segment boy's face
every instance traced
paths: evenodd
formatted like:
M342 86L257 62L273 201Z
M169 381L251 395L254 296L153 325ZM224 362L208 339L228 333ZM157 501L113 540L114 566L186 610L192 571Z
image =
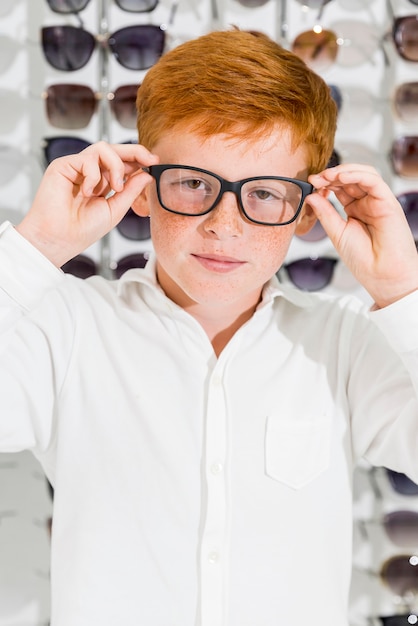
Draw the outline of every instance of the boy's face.
M267 226L255 224L243 219L239 209L236 196L230 192L226 192L217 206L208 214L201 216L184 216L171 213L162 208L158 201L155 182L148 186L132 207L139 215L150 215L153 245L157 255L157 269L159 282L168 296L179 305L186 308L196 305L213 307L232 306L239 313L257 305L263 285L278 269L284 261L291 239L295 232L303 234L316 222L312 212L306 205L297 221L285 226ZM283 176L307 180L307 157L303 146L291 153L288 132L279 128L263 140L234 142L219 134L204 141L195 133L175 132L163 136L153 148L153 153L159 156L161 164L181 164L206 169L230 181L235 181L254 176Z

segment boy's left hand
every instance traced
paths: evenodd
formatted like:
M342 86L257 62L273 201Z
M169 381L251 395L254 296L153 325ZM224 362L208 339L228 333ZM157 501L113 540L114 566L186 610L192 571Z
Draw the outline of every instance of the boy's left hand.
M366 165L350 164L342 164L309 177L309 181L317 190L305 200L311 206L341 258L356 278L370 294L378 308L382 308L418 289L418 255L416 245L402 207L388 186L374 168ZM326 198L328 191L333 191L346 212L347 219L341 216Z

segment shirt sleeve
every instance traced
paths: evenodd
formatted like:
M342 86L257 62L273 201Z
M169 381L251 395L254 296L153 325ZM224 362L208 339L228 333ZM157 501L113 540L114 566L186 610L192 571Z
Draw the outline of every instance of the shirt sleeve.
M369 318L372 324L366 325L361 333L353 339L348 390L352 409L352 424L353 440L358 453L376 466L383 466L406 474L418 484L418 291L384 308L370 313Z
M57 287L65 280L65 275L14 229L10 223L3 223L0 227L0 452L13 452L27 449L43 451L50 445L53 434L54 409L71 347L73 333L70 312Z

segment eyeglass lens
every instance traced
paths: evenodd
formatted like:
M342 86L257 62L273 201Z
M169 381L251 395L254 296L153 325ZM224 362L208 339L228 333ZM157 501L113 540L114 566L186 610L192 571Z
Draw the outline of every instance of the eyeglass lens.
M414 482L407 476L403 473L397 472L393 470L386 469L386 474L390 483L392 487L397 493L401 495L412 496L418 496L418 485Z
M401 136L394 140L392 144L391 155L391 159L393 170L398 176L409 177L418 177L418 135L414 135L412 136Z
M383 563L380 572L381 579L387 584L391 591L401 597L405 597L408 593L414 593L418 592L418 557L404 554L392 557Z
M394 95L394 106L396 112L400 118L407 122L415 123L418 122L418 82L407 82L398 86Z
M406 548L410 548L418 545L418 512L411 510L397 510L384 515L383 520L383 526L386 533L389 538L395 545Z
M414 62L418 62L418 15L409 15L394 19L392 33L394 43L400 56L406 60Z
M218 201L222 188L221 180L207 172L201 170L176 167L170 167L161 171L158 180L158 189L161 205L167 209L177 213L191 215L201 215L210 211ZM273 178L253 179L243 182L240 187L240 200L242 208L249 219L259 223L272 224L283 224L292 220L298 211L302 198L302 190L297 184L291 181L278 179Z

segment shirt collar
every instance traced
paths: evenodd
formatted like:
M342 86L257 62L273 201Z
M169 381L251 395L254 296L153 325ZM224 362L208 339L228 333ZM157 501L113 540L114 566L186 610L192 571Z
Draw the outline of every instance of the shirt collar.
M275 274L264 286L260 303L256 310L272 305L277 298L283 298L296 306L304 308L308 307L312 302L312 298L310 292L304 292L291 286L280 283L278 278ZM158 291L163 295L165 295L157 280L156 267L156 255L152 252L146 264L145 268L139 268L131 269L124 273L118 282L117 291L120 296L125 290L129 290L136 282L148 286L154 291Z

